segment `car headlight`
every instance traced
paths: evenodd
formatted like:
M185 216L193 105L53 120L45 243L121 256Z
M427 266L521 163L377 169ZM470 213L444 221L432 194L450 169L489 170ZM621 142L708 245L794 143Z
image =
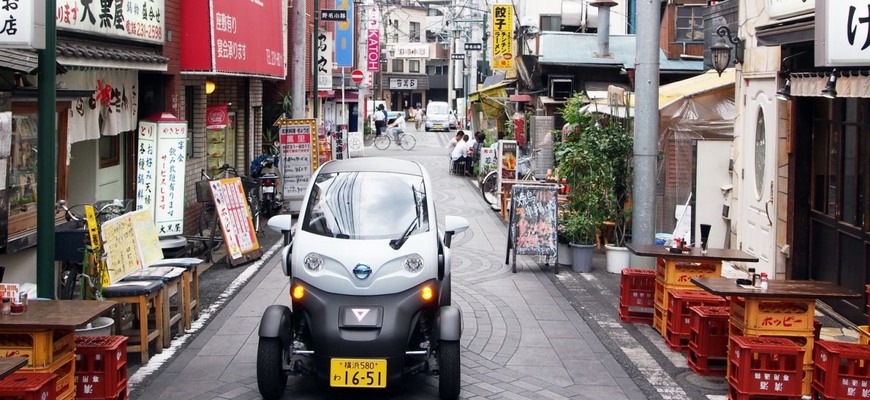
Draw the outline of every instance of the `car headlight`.
M403 261L403 266L405 270L411 273L416 273L423 269L424 264L422 257L416 254L414 254L406 257Z
M304 258L303 263L304 267L308 270L312 272L317 272L323 268L324 261L322 257L318 254L314 253L310 253Z

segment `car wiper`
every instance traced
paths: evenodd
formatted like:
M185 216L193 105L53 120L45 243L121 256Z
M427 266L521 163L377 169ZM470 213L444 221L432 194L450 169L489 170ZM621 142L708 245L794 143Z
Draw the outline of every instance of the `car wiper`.
M395 250L399 250L407 240L411 234L418 224L420 217L420 213L418 212L416 217L413 219L400 238L391 240L389 243L390 247Z

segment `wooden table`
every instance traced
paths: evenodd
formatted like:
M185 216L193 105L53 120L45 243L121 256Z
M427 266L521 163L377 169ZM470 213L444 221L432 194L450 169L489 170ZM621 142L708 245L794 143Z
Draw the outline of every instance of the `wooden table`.
M795 338L804 343L804 369L811 369L814 344L814 321L815 303L816 299L857 298L863 294L826 281L786 280L770 280L767 289L739 286L734 278L691 278L694 284L711 293L730 298L730 334L739 334L747 336L781 336ZM808 373L804 383L804 394L809 394L812 373Z
M667 259L681 260L692 259L699 259L705 262L715 262L730 261L757 262L758 258L742 251L733 249L726 249L708 248L707 253L702 253L701 248L691 248L688 252L678 253L670 253L669 247L654 245L632 244L627 244L627 246L632 253L640 256L659 257Z
M10 375L19 369L27 365L27 358L23 357L0 357L0 380Z
M42 301L38 300L32 300L28 302L27 311L19 315L0 315L0 329L30 330L39 329L65 329L72 330L89 322L108 311L117 303L110 301L78 300Z

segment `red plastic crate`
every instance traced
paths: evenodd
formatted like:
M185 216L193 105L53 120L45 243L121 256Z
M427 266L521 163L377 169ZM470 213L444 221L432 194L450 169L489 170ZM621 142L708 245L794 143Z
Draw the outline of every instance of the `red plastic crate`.
M710 357L699 355L690 348L687 357L687 364L696 374L704 376L725 376L727 371L727 359L724 357Z
M813 372L812 387L813 392L829 398L838 399L865 399L870 398L870 346L851 343L824 341L819 341L815 344L813 361L816 365Z
M80 336L75 339L76 367L75 375L76 391L76 399L97 399L116 398L122 391L126 391L127 381L127 336Z
M800 397L803 391L803 381L804 375L803 364L804 350L788 339L772 337L731 336L728 353L728 365L729 371L728 382L736 393L749 395L782 396L786 397L793 396Z
M776 395L770 396L764 396L754 395L739 391L739 390L732 385L729 384L729 388L727 396L728 400L798 400L802 399L802 396L780 396Z
M667 320L667 333L666 337L669 347L677 351L684 351L688 349L688 345L690 338L691 314L690 307L697 306L722 306L726 304L725 299L707 292L698 290L691 290L669 289L669 300Z
M9 399L14 400L51 400L56 399L55 389L56 385L56 375L49 373L15 373L5 378L0 380L0 399L5 400Z
M622 269L620 292L620 300L618 312L621 319L627 322L652 323L653 319L654 296L655 284L655 271L642 269Z
M695 306L690 307L691 313L691 319L689 339L689 350L700 356L707 357L726 357L729 331L729 316L730 308L727 306Z

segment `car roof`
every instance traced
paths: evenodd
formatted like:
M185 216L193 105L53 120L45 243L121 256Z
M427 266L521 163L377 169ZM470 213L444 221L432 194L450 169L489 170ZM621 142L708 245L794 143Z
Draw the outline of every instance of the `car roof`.
M330 161L322 166L321 173L353 172L359 171L376 172L389 172L418 175L423 176L422 167L416 162L397 159L378 157L367 157L365 158L356 158Z

